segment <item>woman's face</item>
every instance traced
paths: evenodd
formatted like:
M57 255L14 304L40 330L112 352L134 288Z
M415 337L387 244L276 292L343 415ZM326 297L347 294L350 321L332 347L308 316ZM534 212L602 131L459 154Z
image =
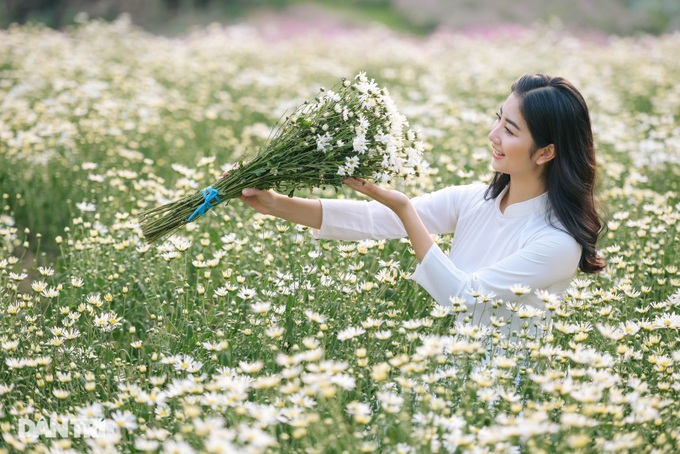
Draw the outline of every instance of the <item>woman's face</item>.
M512 177L521 178L528 176L540 176L540 167L532 158L531 153L534 147L534 142L527 125L520 111L520 98L512 92L497 114L498 118L495 122L488 136L492 144L493 156L492 167L495 171L508 174Z

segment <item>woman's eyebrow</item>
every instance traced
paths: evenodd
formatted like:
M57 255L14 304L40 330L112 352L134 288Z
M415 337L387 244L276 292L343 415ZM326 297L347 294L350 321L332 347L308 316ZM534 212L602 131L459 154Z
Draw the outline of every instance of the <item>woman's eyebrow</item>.
M508 120L507 116L505 120L517 129L518 131L521 130L517 124L513 121L509 119Z
M512 120L511 120L506 117L505 120L510 124L516 129L519 131L521 131L521 129L518 125L517 123ZM502 105L500 109L500 113L502 116Z

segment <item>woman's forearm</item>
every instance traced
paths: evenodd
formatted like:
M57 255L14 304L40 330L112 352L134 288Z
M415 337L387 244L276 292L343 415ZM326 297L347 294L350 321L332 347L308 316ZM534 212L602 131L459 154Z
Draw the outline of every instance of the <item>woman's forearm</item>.
M395 211L402 222L409 238L419 263L421 263L428 252L434 243L433 239L420 218L413 204L409 202L403 209Z
M246 188L239 199L260 213L275 216L289 221L316 229L321 228L322 214L321 201L299 198L292 198L279 194L272 190L262 190L254 188Z
M320 200L316 200L293 197L292 198L281 194L276 194L276 202L272 208L270 214L274 216L279 217L288 221L317 229L321 228L322 218L322 210Z

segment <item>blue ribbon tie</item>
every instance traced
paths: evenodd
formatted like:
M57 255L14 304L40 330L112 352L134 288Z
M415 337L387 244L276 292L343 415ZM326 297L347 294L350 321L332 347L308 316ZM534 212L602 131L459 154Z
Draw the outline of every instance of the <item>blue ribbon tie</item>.
M210 186L208 187L202 190L202 192L204 199L204 203L195 210L192 215L188 218L188 222L192 221L196 216L203 216L207 210L213 207L211 203L212 200L216 200L218 205L221 201L218 196L218 191Z

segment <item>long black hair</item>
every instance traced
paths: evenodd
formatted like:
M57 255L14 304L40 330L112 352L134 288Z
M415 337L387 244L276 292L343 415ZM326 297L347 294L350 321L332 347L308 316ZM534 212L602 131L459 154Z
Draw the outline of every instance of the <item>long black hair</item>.
M555 157L547 163L542 175L552 209L549 215L556 216L563 227L583 248L578 268L587 273L594 273L603 269L605 265L602 257L598 255L596 248L597 240L604 230L605 224L598 213L595 205L594 192L596 173L596 163L593 136L588 108L580 92L567 79L539 74L530 74L522 77L511 86L512 91L520 100L520 111L527 124L534 142L532 153L550 144L554 145ZM496 198L510 181L510 175L496 172L485 194L485 198Z

